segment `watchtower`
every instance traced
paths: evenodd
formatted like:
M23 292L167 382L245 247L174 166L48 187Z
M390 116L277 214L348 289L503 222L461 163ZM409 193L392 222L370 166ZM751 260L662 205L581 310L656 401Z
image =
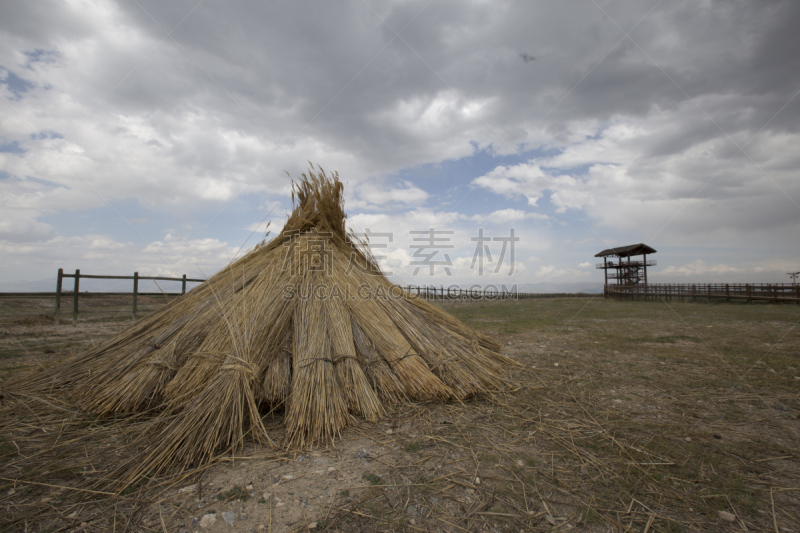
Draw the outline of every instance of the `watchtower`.
M596 269L603 269L605 273L605 285L609 285L609 280L616 280L617 285L637 285L642 283L647 284L647 267L657 265L656 260L647 260L647 255L656 253L656 250L644 244L640 243L605 250L595 255L595 257L603 257L604 261L596 265ZM642 260L632 260L631 257L642 256Z

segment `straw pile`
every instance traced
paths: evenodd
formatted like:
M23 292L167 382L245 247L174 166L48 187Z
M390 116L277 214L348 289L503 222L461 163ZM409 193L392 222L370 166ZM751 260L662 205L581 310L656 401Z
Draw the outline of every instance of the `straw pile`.
M465 326L437 306L409 296L385 278L366 247L344 228L343 187L337 176L313 169L294 186L295 207L280 235L260 245L198 287L103 344L63 364L41 378L39 385L73 398L82 409L99 416L129 416L149 410L156 414L139 435L137 453L113 475L123 484L176 467L184 468L211 460L216 454L241 447L249 434L256 441L269 442L261 417L267 411L284 408L287 445L304 446L336 437L356 416L378 421L388 406L408 401L460 400L501 387L503 367L512 362L500 353L499 343Z

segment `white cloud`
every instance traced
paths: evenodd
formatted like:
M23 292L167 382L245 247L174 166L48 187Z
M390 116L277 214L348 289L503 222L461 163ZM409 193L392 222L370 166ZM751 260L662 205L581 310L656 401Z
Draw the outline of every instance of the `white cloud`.
M100 234L87 234L82 236L66 237L58 236L38 242L16 243L0 240L0 254L3 258L2 267L8 279L38 279L54 276L59 267L69 271L79 268L85 274L127 275L137 271L142 275L156 275L179 276L185 273L192 277L201 277L201 271L207 275L211 275L227 264L239 250L215 239L198 239L192 242L178 236L166 234L163 239L144 246L130 242L121 242Z
M495 224L503 224L511 222L520 221L527 219L542 220L548 220L550 217L546 214L530 212L526 212L518 209L508 208L509 209L498 210L488 214L477 214L470 217L470 219L479 222L487 222Z
M381 187L372 182L367 182L356 185L354 198L348 202L348 206L358 208L383 208L401 203L405 207L417 207L425 202L429 195L427 192L415 186L407 181L403 181L400 187Z
M672 244L699 244L712 238L726 240L749 233L759 233L767 228L787 236L798 228L796 215L800 188L800 175L794 163L800 163L800 157L781 149L789 135L800 144L800 134L786 134L755 140L747 149L761 155L757 166L735 150L723 150L733 144L727 137L710 139L688 145L680 151L663 155L649 154L659 142L679 142L673 138L677 119L691 122L696 111L689 102L677 110L677 116L656 112L648 118L620 117L614 125L602 130L595 136L578 139L561 147L559 155L538 157L514 166L500 166L472 181L475 185L509 198L524 196L531 205L540 206L544 196L559 214L580 210L596 234L605 239L619 231L641 232L640 241L649 241L656 237Z
M488 279L509 283L521 283L529 281L532 274L526 265L539 261L535 254L550 248L551 243L534 228L529 228L523 224L515 226L515 237L520 238L514 245L514 270L509 278L511 249L507 244L501 267L496 268L502 254L503 242L491 240L495 237L509 238L509 231L484 230L484 238L489 238L483 245L490 247L487 254L484 247L478 252L477 246L478 224L473 218L460 213L416 210L410 212L391 214L376 214L362 213L347 218L355 232L360 233L367 229L374 233L391 234L391 242L384 236L371 241L377 244L386 244L387 248L377 249L372 252L387 256L381 263L382 269L393 272L395 280L403 284L448 283L482 283ZM450 257L449 267L452 276L445 276L443 265L434 267L435 275L430 277L426 266L413 275L422 258L414 256L414 245L427 244L427 234L411 234L410 231L426 231L432 227L437 231L452 231L452 234L436 234L437 238L449 239L440 243L453 247L440 249L433 261L445 261L445 253ZM484 274L479 276L479 263L472 264L475 253L484 254ZM431 249L424 249L422 253L430 253ZM518 214L511 214L511 219L517 218Z
M149 259L148 268L155 270L168 270L174 272L183 271L202 272L207 276L211 275L234 259L239 248L212 238L197 239L190 241L184 238L167 234L163 241L154 241L144 248L142 254ZM242 250L241 255L247 250Z
M19 243L32 242L39 242L53 238L56 234L56 228L48 224L43 223L36 220L38 213L32 210L25 209L7 210L0 210L0 241L6 241Z
M723 264L708 265L704 260L696 260L692 262L681 266L670 265L663 269L659 269L658 274L662 276L671 276L693 277L696 279L701 279L710 275L717 274L729 274L742 273L744 269Z
M555 265L544 265L533 272L533 281L538 282L563 281L585 281L589 280L590 274L585 271L573 268L560 268Z
M282 223L270 220L261 222L255 222L246 227L247 230L256 234L263 235L268 231L272 234L276 234L282 229Z
M647 273L651 283L667 283L671 282L686 283L790 283L791 279L786 273L800 270L800 260L788 260L777 257L764 257L756 260L745 261L734 264L719 262L713 263L699 259L680 264L673 264L665 265L663 261L659 263L658 267L652 269Z
M510 197L517 195L523 195L527 198L529 206L536 206L545 192L550 191L550 200L557 208L557 212L564 212L568 208L580 209L594 203L594 196L587 187L587 183L577 178L567 175L550 175L544 172L538 164L522 164L511 167L498 167L486 175L473 180L473 184L486 188L494 192Z
M740 247L757 257L774 242L792 242L799 228L800 162L797 101L791 101L800 80L796 51L800 45L796 24L800 3L782 0L761 11L743 3L718 3L703 11L688 1L650 6L633 3L606 6L607 18L560 3L471 2L465 5L448 0L436 15L424 1L322 5L311 12L296 6L202 4L184 20L194 5L98 0L87 3L41 1L0 4L0 94L8 105L0 118L0 240L43 254L31 262L45 262L44 242L82 258L68 234L87 238L98 230L54 223L81 212L103 227L115 215L108 204L130 219L150 219L146 229L162 236L167 228L204 227L212 218L220 240L203 251L211 261L248 224L232 216L213 217L229 202L252 195L252 203L234 202L230 211L288 198L291 183L284 170L297 177L309 160L343 174L353 225L395 232L450 226L468 236L476 223L518 224L547 219L536 232L528 230L519 244L526 256L558 251L545 275L572 275L565 266L581 262L560 246L580 228L596 243L656 240L655 245ZM482 189L509 199L524 199L533 213L514 206L458 206L462 213L449 214L443 205L469 179ZM524 153L536 154L520 164L504 163L478 177L472 173L491 157ZM421 179L452 163L469 178ZM636 25L638 47L620 46L618 28ZM138 245L116 251L137 261ZM729 252L718 264L735 264L741 254ZM386 27L406 28L402 44ZM109 234L111 241L125 243L128 234ZM790 261L797 253L789 249L781 260ZM470 254L469 243L453 257ZM521 52L537 58L523 62Z

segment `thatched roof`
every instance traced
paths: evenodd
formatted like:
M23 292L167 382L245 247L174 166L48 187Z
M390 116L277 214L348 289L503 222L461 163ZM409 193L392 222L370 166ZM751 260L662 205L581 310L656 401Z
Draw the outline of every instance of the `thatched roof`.
M410 297L384 277L364 246L346 232L342 185L335 174L330 178L321 170L304 175L292 194L296 204L281 233L217 273L204 284L143 319L105 343L56 368L47 379L47 387L72 397L84 410L102 416L128 416L150 410L156 416L139 437L140 451L113 475L127 484L175 466L184 467L208 461L215 455L242 446L248 433L256 440L268 441L261 415L276 408L285 408L286 440L289 445L304 446L335 437L358 416L372 422L383 416L387 407L406 401L460 400L501 387L503 366L512 362L500 353L499 343L469 328L433 304Z
M608 256L625 257L656 253L656 250L649 246L641 243L603 250L594 256L597 257L606 257Z

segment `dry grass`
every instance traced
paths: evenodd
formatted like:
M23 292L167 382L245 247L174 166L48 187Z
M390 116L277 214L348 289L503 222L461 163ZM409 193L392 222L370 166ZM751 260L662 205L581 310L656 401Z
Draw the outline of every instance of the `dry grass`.
M468 405L421 406L395 413L395 432L372 437L404 451L380 458L388 464L377 487L365 482L325 523L329 531L425 530L464 531L692 531L797 531L800 526L800 421L800 375L797 358L799 309L793 306L680 304L604 301L599 298L588 301L575 299L446 305L446 309L469 324L499 336L505 330L506 352L525 365L515 373L515 389ZM720 518L719 511L730 513L733 523Z
M462 403L417 403L393 409L377 424L362 422L344 429L334 457L352 441L371 441L378 450L356 482L340 485L334 502L319 516L311 516L290 525L264 520L274 531L303 529L311 520L328 531L567 531L798 531L799 525L800 463L797 452L800 447L800 384L797 359L799 308L786 305L696 304L606 301L596 298L444 305L446 309L469 326L504 340L504 351L523 365L513 372L514 385L504 392ZM161 518L171 532L179 522L220 506L213 494L205 507L196 510L194 500L163 489L176 481L176 477L154 477L150 490L139 484L119 498L75 489L90 490L126 444L124 426L112 420L87 419L61 403L48 406L49 418L37 418L39 398L28 398L29 413L16 412L10 439L0 442L3 458L2 477L16 481L0 481L0 503L6 510L4 525L72 528L86 521L88 531L161 529ZM263 461L289 458L288 452L266 448L244 467L255 478ZM181 485L230 470L229 462L218 459ZM267 432L275 442L284 438L283 416L264 418ZM241 506L254 517L262 507L254 498ZM733 514L733 524L719 518L719 510ZM47 440L47 455L31 456ZM54 447L51 428L61 435ZM79 457L70 450L86 447ZM354 329L354 344L363 343ZM111 443L102 449L93 443Z

